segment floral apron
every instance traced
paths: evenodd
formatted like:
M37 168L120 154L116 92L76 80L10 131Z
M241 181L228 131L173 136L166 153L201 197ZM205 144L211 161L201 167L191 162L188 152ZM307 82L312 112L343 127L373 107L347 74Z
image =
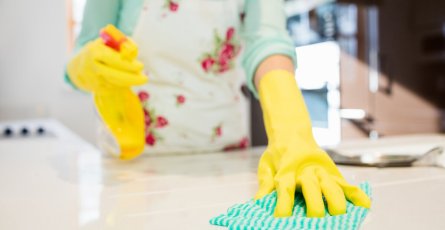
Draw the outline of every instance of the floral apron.
M140 15L139 21L133 34L133 39L139 47L139 58L145 65L146 71L149 78L149 83L136 89L145 111L146 136L146 152L150 154L161 153L171 153L217 151L225 149L244 148L248 145L248 106L246 97L242 93L241 88L245 80L245 74L240 64L241 48L239 31L242 18L243 0L182 0L177 1L165 0L146 0Z

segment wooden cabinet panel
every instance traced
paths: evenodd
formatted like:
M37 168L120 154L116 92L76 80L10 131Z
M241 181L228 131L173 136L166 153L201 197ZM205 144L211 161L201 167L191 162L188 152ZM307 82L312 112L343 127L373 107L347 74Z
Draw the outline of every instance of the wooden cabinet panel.
M341 95L341 109L361 109L367 112L367 113L371 112L370 103L369 105L370 97L368 83L368 68L367 64L362 61L358 58L347 53L343 51L341 53L340 69L341 79L340 87Z
M419 1L415 1L414 3L415 15L415 23L417 27L427 26L433 24L442 24L445 20L445 1L441 0L423 0Z
M384 135L389 135L415 133L436 132L440 131L440 114L438 109L430 102L425 97L425 93L422 89L422 83L426 80L419 69L419 64L415 56L416 52L416 39L413 33L415 31L414 20L416 13L422 11L413 7L420 1L404 0L390 0L383 3L379 9L379 50L380 54L379 79L379 89L373 96L375 99L375 121L374 128Z
M353 140L364 139L368 138L368 137L367 133L366 133L361 130L350 121L348 120L342 120L341 125L341 130L342 140Z
M379 92L375 95L376 101L375 118L374 129L383 135L395 135L400 134L423 133L439 132L441 115L439 110L430 102L420 97L417 93L412 91L397 83L394 83L391 95L385 93Z
M390 135L439 132L441 128L441 114L437 104L431 100L433 91L425 90L425 82L429 79L416 58L418 41L414 35L416 26L422 21L441 20L437 9L430 9L426 6L419 10L415 8L422 1L406 0L390 0L383 2L377 6L378 12L378 55L379 59L378 66L378 90L371 92L369 88L369 71L375 70L368 66L371 49L372 36L368 20L372 20L369 15L366 8L376 6L360 6L357 23L359 28L357 36L357 50L365 50L363 55L352 56L343 52L341 62L341 107L362 109L366 111L367 116L371 118L372 122L361 129L346 120L342 124L342 139L362 138L368 134L362 130L368 131L375 130L381 135ZM428 13L422 11L431 11L435 16L427 17ZM425 17L421 21L419 17Z

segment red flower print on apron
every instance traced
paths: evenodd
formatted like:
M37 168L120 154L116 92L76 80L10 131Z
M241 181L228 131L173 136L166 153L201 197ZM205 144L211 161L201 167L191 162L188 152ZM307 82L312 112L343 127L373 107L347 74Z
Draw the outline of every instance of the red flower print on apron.
M146 144L153 146L155 145L157 141L159 141L163 140L163 137L158 134L157 129L163 128L167 126L168 125L168 121L164 116L158 115L157 115L155 110L154 108L150 108L148 104L148 101L150 97L148 93L144 91L139 91L138 96L140 100L143 105L144 110L145 128L146 137L145 138Z
M225 72L233 68L233 63L235 58L238 54L240 50L239 42L235 38L235 30L233 27L229 27L226 32L226 35L223 39L215 30L214 39L214 50L211 52L207 52L203 54L199 60L202 68L205 72L209 72L217 74Z

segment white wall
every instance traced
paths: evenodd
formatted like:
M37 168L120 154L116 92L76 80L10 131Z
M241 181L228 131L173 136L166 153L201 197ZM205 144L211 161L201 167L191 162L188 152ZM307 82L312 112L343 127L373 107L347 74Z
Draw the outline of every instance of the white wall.
M68 89L63 80L64 66L69 56L67 49L67 32L66 1L62 0L0 0L0 121L41 117L52 117L57 119L90 142L94 141L95 131L95 124L94 111L90 96L77 92Z

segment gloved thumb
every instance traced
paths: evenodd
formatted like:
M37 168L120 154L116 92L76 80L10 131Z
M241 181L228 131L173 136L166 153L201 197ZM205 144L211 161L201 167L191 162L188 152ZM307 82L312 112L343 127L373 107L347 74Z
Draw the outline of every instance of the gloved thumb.
M293 173L288 173L288 174L281 176L277 182L276 189L277 187L277 200L274 213L274 217L288 217L292 215L293 207L294 206L295 192L296 187L295 184L295 177Z
M370 208L371 206L371 201L364 191L362 191L359 187L351 185L348 183L342 178L335 177L336 182L340 185L340 186L344 192L346 199L347 199L352 203L357 206L363 207L366 208Z
M258 167L258 174L259 188L255 196L255 199L260 199L266 195L272 192L274 188L274 177L275 171L271 161L269 153L267 149L263 154L260 160Z

